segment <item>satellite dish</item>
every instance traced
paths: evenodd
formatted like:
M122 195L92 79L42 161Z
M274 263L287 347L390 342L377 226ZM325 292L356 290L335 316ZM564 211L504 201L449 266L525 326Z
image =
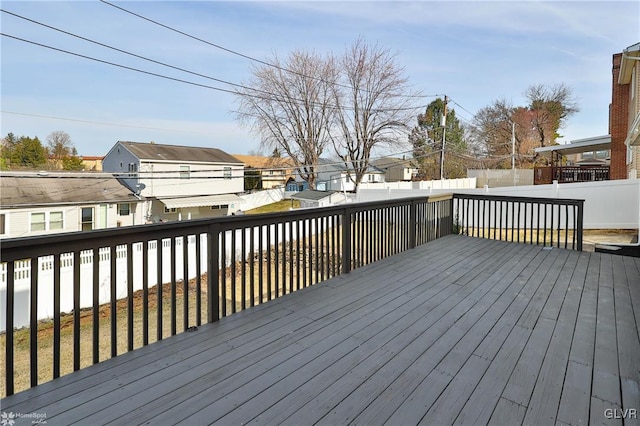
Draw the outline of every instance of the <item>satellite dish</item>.
M136 184L136 188L140 191L144 190L146 187L147 186L143 183L138 183L140 184Z

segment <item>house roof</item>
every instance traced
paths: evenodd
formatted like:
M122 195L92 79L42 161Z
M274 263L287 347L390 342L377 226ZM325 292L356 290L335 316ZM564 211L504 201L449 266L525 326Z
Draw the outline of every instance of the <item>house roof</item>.
M638 61L636 58L640 56L640 42L639 42L628 47L623 50L618 79L618 84L628 84L631 82L632 74L633 69L636 65Z
M248 167L259 168L273 168L271 169L280 168L292 168L293 166L292 161L288 158L278 158L262 156L246 155L234 154L233 156Z
M0 204L1 208L19 208L37 206L87 204L129 202L139 201L131 191L123 185L112 174L96 173L44 173L33 173L0 174L0 185L1 193Z
M310 201L319 201L325 198L329 197L337 191L324 191L306 190L291 195L290 198L301 200Z
M242 162L236 158L217 148L196 147L150 143L144 143L124 141L117 142L126 148L133 154L141 160L160 161L177 161L207 163L220 163L241 164Z
M352 167L346 165L340 160L333 160L321 158L318 162L318 170L328 172L336 172L340 173L350 171L352 170ZM373 173L384 174L385 172L372 164L367 167L366 173Z
M404 159L395 157L384 157L375 160L372 162L375 167L382 169L386 169L390 167L398 166L405 167L414 167L412 163L413 159L412 158L408 159Z
M611 136L609 135L595 137L575 140L568 144L551 146L539 148L535 148L535 152L543 154L555 152L564 155L570 155L584 152L599 151L611 149Z

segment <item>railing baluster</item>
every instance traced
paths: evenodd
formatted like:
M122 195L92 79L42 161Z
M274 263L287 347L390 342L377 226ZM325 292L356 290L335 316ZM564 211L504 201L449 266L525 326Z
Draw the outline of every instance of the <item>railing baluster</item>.
M164 243L162 238L158 238L156 241L156 275L156 284L157 306L156 316L157 320L156 340L161 341L163 337L163 278L163 247Z
M241 281L241 310L246 310L246 302L247 294L246 287L247 283L246 270L246 256L247 258L246 246L247 228L241 228L237 231L240 231L241 243L241 254L240 258L241 272L240 283Z
M60 254L53 255L53 312L54 316L53 345L53 379L60 377L61 351L60 341L61 333L61 315L60 308L61 304L60 285L61 287L60 278Z
M211 323L219 320L221 316L220 310L226 308L226 301L224 297L225 292L224 290L226 286L224 280L220 281L220 272L225 270L224 257L225 248L221 243L225 241L224 236L225 232L220 232L220 227L216 224L208 226L207 239L207 254L208 258L207 265L207 322ZM222 297L218 296L220 291Z
M196 232L195 237L195 267L196 303L196 326L200 326L202 323L202 276L201 255L202 257L201 242L202 234Z
M189 327L189 259L189 234L182 236L182 243L183 241L182 249L183 259L182 257L183 267L183 331L186 331Z
M30 264L30 327L30 383L31 387L37 386L38 382L38 299L39 295L38 276L38 263L37 258L31 258L29 262ZM14 334L7 332L13 329L13 325L10 329L7 322L6 329L6 334L7 339ZM10 276L7 270L7 283L9 283L9 277L12 277L13 284L13 272ZM8 262L6 266L13 265L14 262ZM9 290L7 287L7 304ZM7 308L7 313L10 311Z
M223 229L220 233L221 238L220 251L221 255L220 274L220 302L221 314L218 315L223 318L227 316L227 248L227 231ZM212 290L217 291L215 288ZM231 288L233 289L233 284Z
M142 345L145 346L149 344L149 272L149 241L145 239L142 243L142 296L143 302L142 311Z
M73 370L77 372L80 368L80 287L80 260L81 252L77 250L73 252Z
M14 394L14 332L13 334L14 326L15 290L15 260L13 261L8 261L6 265L7 278L7 292L6 299L5 322L6 329L5 346L5 387L7 396ZM38 260L35 258L30 261L37 264ZM33 376L31 380L33 381Z
M289 236L288 240L289 248L289 293L294 291L293 285L294 279L293 275L294 267L294 259L293 252L294 242L293 237L294 239L293 226L293 220L288 222L289 226Z
M127 345L128 351L132 351L134 346L134 317L133 278L133 245L130 241L126 246L127 277Z
M274 225L270 223L267 227L266 242L266 249L267 257L266 255L267 277L267 290L268 296L267 300L272 300L272 279L271 256L271 233Z
M231 285L230 289L231 295L231 313L235 313L237 310L237 282L236 284L237 276L236 268L237 258L237 248L236 244L237 236L237 229L231 229L231 240L230 263L230 277Z
M258 271L260 279L258 280L259 294L259 304L264 302L264 249L263 241L264 243L263 233L264 229L266 229L264 225L261 225L257 228L258 232L258 246L259 244L258 257L259 261L258 266Z
M177 263L176 251L177 237L170 237L170 288L171 306L170 310L171 330L171 336L174 336L177 332L177 280L176 261Z
M250 305L251 307L255 306L255 281L254 277L255 273L255 237L255 232L257 228L253 226L249 228L250 233L249 236L250 240L249 249L249 253L247 256L249 259L249 264L250 268L249 272L250 276L249 283L250 281Z
M280 284L279 269L280 262L279 253L279 248L281 239L280 238L280 223L275 224L274 249L274 298L280 297L279 282Z
M99 312L100 308L99 301L99 273L100 267L99 248L94 248L92 251L92 339L93 343L92 352L93 359L92 360L93 364L99 363L99 353L100 355L99 346L100 335L99 324Z
M117 356L117 250L117 246L112 244L109 248L110 280L110 308L111 342L111 356L112 358Z

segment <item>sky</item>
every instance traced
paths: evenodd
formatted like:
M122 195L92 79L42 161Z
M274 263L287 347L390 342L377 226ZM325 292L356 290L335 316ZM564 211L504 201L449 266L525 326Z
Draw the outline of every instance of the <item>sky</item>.
M413 89L425 96L414 100L417 114L438 96L447 95L461 122L469 124L478 110L501 98L521 107L527 103L523 93L531 84L566 84L572 89L581 110L562 127L560 143L607 134L612 81L612 55L640 41L640 2L596 1L291 1L141 1L112 3L183 33L176 32L98 1L1 1L1 135L38 136L43 142L55 130L68 132L80 156L104 156L118 140L219 148L234 155L260 152L260 137L236 119L237 99L229 92L234 87L218 80L236 84L249 83L256 60L267 61L275 55L283 59L294 50L339 55L359 37L392 52ZM188 71L169 68L74 37L31 21Z

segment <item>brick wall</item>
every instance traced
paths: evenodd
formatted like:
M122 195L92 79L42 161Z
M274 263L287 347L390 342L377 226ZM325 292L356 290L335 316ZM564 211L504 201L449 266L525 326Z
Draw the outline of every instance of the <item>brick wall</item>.
M618 78L622 58L622 54L613 54L612 81L612 100L609 113L609 131L611 135L611 160L610 179L624 179L628 178L626 161L627 153L627 149L624 143L627 135L628 125L630 94L630 84L618 85Z

